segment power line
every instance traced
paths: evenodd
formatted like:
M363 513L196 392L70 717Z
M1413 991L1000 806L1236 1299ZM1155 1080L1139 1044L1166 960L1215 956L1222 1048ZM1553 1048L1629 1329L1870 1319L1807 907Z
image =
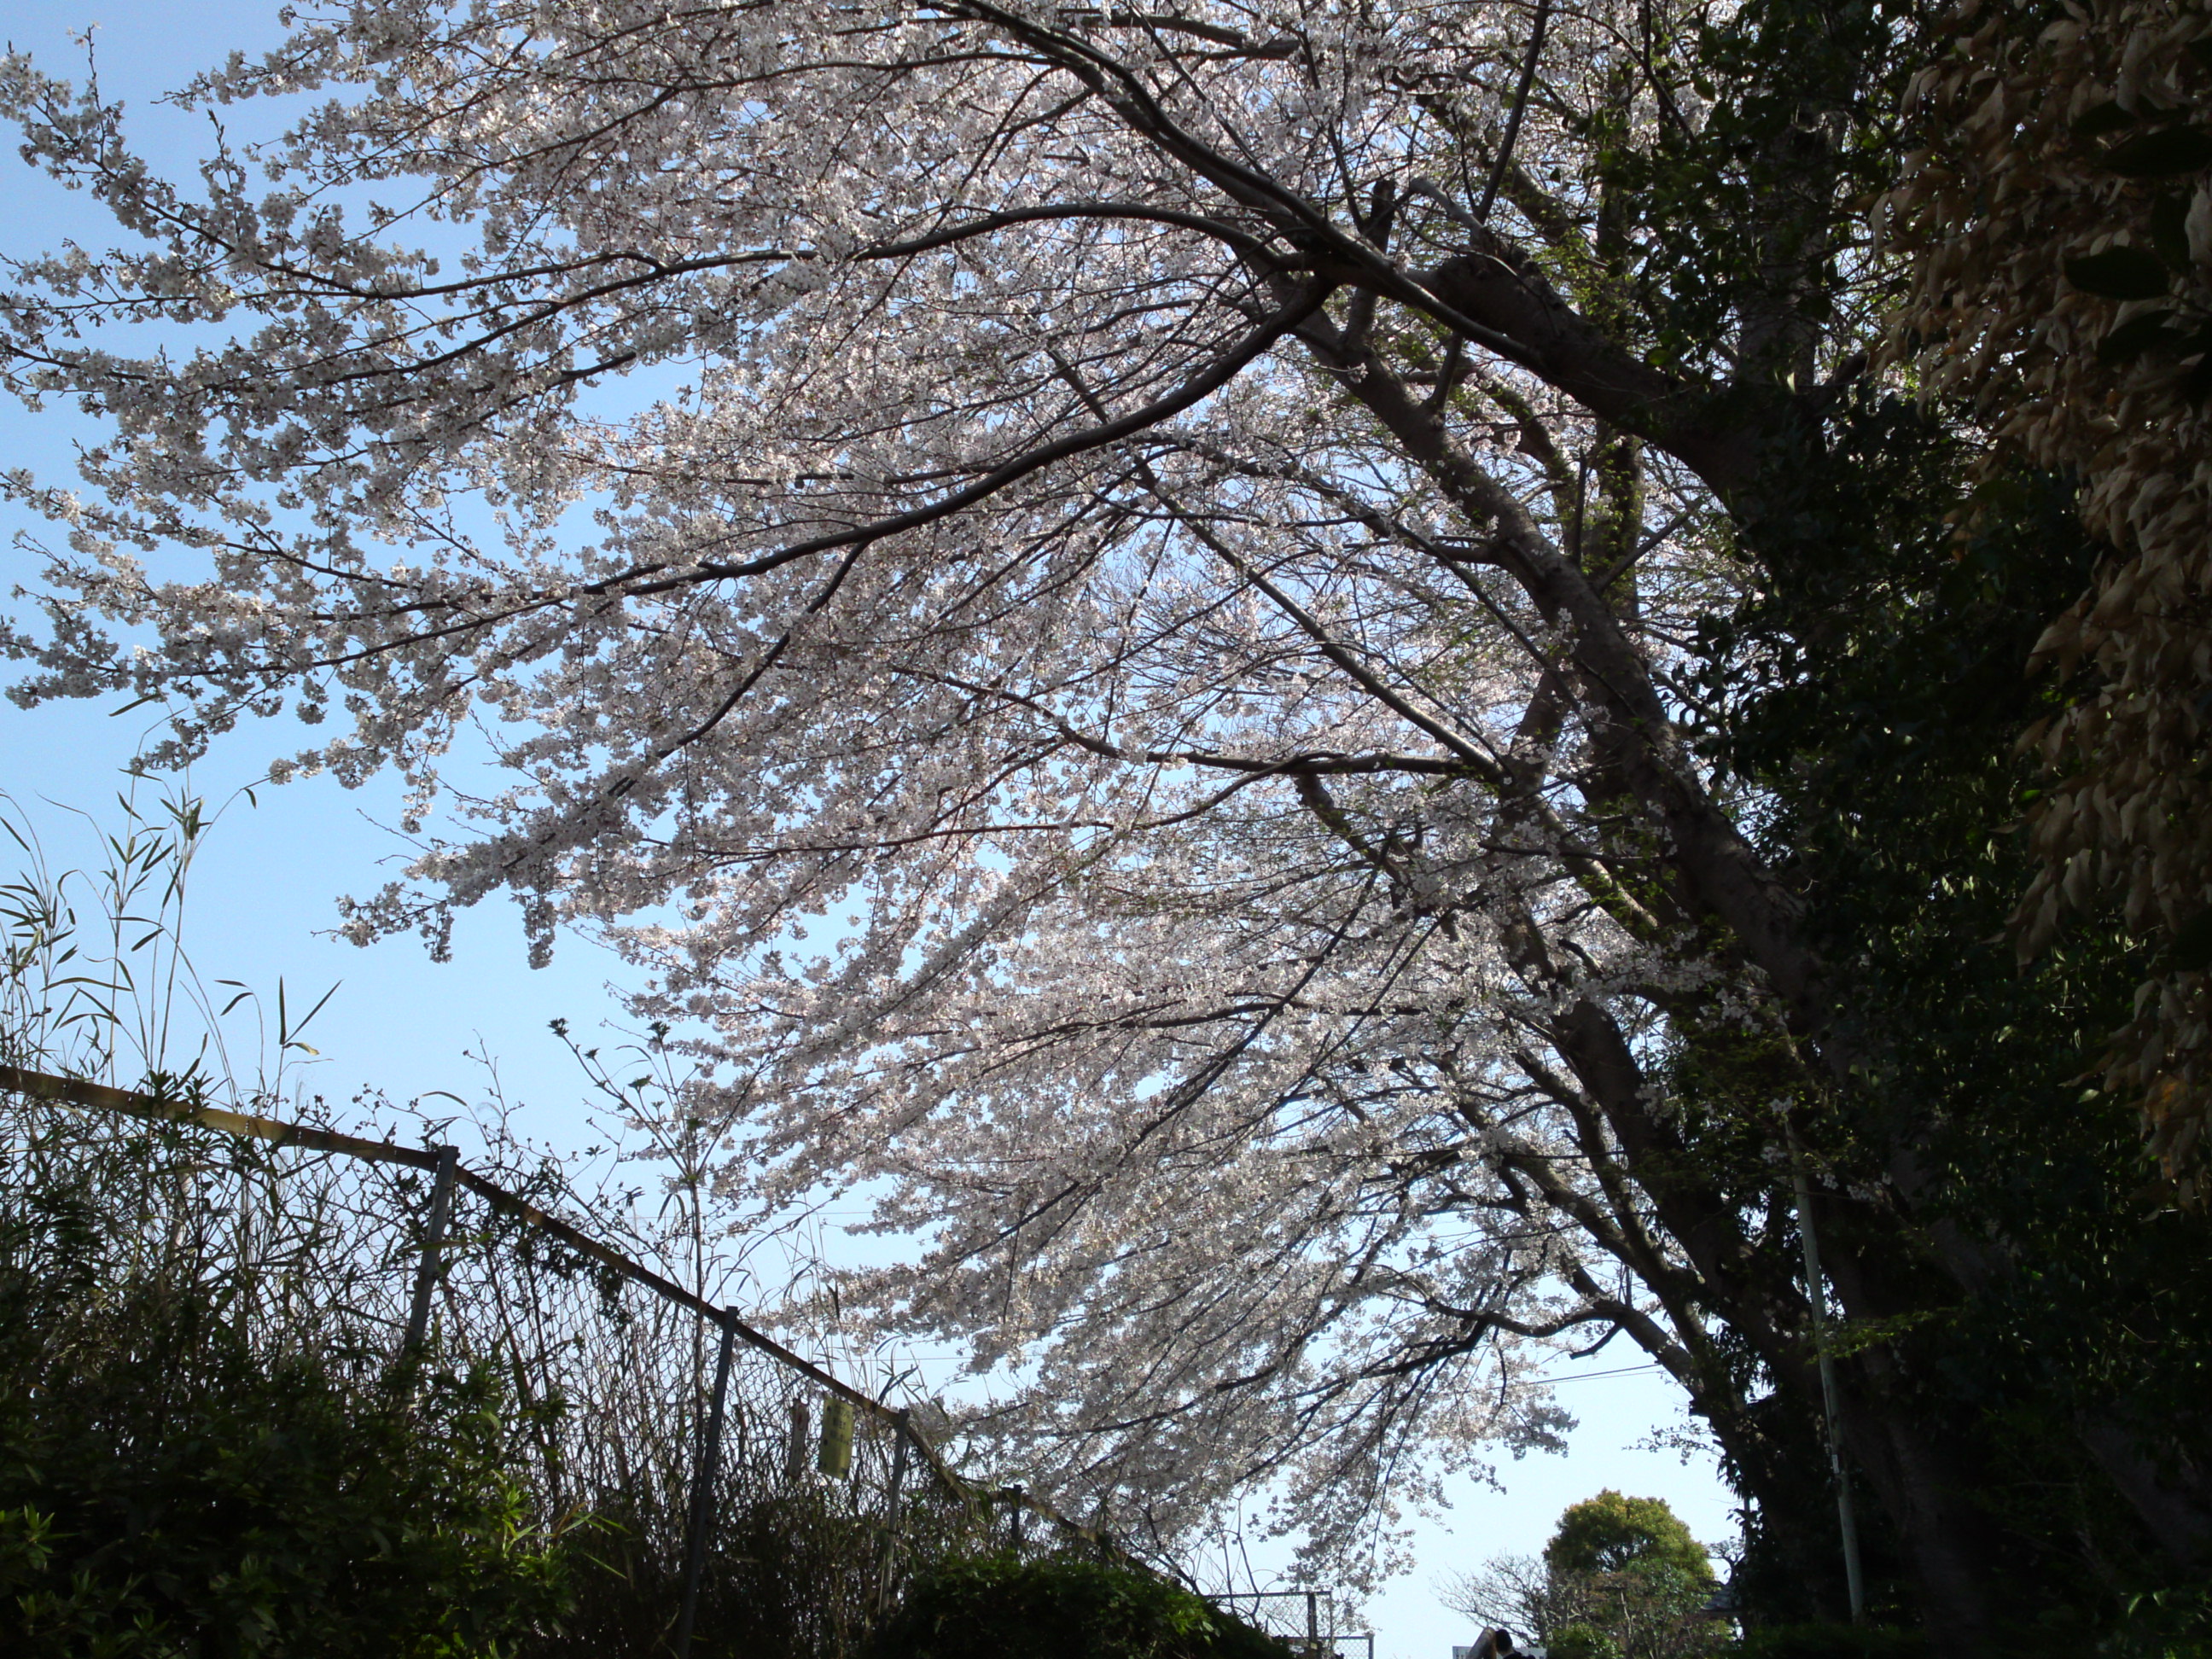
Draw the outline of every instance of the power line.
M1547 1386L1552 1386L1568 1382L1588 1380L1661 1370L1661 1366L1655 1362L1638 1365L1594 1372L1572 1374L1562 1376L1538 1379Z

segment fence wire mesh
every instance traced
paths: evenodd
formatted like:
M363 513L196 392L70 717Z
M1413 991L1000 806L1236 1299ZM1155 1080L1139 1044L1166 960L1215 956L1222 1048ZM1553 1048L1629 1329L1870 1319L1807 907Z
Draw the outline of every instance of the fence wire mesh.
M1213 1598L1232 1609L1242 1618L1283 1642L1304 1659L1372 1659L1374 1638L1353 1608L1328 1589L1290 1589L1220 1592Z
M559 1652L665 1652L681 1607L688 1530L696 1512L702 1526L696 1626L699 1653L831 1655L850 1652L896 1595L913 1564L963 1550L1062 1545L1069 1530L1046 1510L1019 1525L1011 1494L980 1492L950 1476L918 1436L901 1452L904 1415L863 1407L771 1352L733 1343L711 1492L696 1489L720 1340L720 1323L649 1283L676 1279L685 1241L638 1224L634 1210L572 1188L560 1167L494 1133L451 1196L449 1220L435 1255L425 1340L411 1349L404 1340L432 1206L431 1155L398 1146L369 1157L169 1121L100 1110L25 1092L26 1073L0 1078L0 1224L23 1267L52 1274L94 1261L77 1316L95 1319L100 1298L149 1295L212 1306L258 1357L307 1357L362 1389L420 1386L430 1376L478 1378L503 1396L507 1461L523 1480L538 1527L586 1528L594 1572L564 1626ZM587 1224L597 1249L581 1249L540 1224L555 1215ZM55 1194L68 1194L66 1224L55 1225ZM610 1255L646 1269L641 1277L611 1266Z

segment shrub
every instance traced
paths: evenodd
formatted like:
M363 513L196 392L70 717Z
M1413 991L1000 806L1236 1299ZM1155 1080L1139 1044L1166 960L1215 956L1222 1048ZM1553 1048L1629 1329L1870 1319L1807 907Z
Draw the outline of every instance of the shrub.
M243 1333L237 1280L187 1271L191 1255L167 1249L159 1222L139 1227L95 1197L100 1164L154 1157L157 1136L139 1136L97 1161L27 1158L15 1146L0 1194L0 1645L23 1659L368 1654L458 1659L508 1652L520 1635L559 1613L562 1577L510 1468L512 1406L483 1369L438 1370L388 1385L380 1356L319 1349L258 1352Z
M870 1646L870 1659L1291 1659L1290 1647L1172 1583L1131 1570L1062 1554L1030 1562L1000 1555L948 1564L921 1577L912 1586L904 1605Z

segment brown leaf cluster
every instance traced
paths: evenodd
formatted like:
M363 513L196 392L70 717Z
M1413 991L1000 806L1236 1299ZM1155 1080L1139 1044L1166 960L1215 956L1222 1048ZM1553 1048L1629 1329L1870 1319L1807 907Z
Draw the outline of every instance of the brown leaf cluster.
M2045 631L2034 662L2063 676L2066 706L2026 734L2050 766L2053 783L2029 819L2041 867L2015 918L2023 955L2045 949L2069 914L2117 903L2130 928L2160 943L2160 955L2106 1060L2106 1085L2141 1094L2154 1150L2186 1202L2211 1197L2206 1128L2212 1112L2212 20L2200 5L2145 0L2063 9L1968 0L1955 15L1945 50L1915 85L1915 121L1925 146L1905 157L1900 185L1878 208L1886 241L1911 258L1917 280L1893 341L1893 359L1912 364L1924 395L1961 403L1990 437L1986 473L2023 463L2077 477L2084 523L2111 550L2087 595Z

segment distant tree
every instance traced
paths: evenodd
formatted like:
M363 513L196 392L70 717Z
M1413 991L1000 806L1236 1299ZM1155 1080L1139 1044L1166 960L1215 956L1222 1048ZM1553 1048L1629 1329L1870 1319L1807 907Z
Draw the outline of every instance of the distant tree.
M1553 1574L1584 1577L1617 1573L1661 1565L1711 1587L1713 1577L1706 1551L1662 1498L1626 1497L1615 1490L1607 1489L1565 1510L1543 1557Z
M1558 1622L1544 1632L1549 1649L1559 1659L1680 1659L1715 1650L1725 1638L1726 1629L1700 1614L1716 1584L1705 1551L1663 1499L1628 1497L1608 1488L1565 1510L1544 1553Z
M1540 1559L1502 1555L1441 1588L1443 1601L1479 1625L1534 1635L1559 1659L1680 1659L1716 1650L1728 1634L1724 1626L1698 1616L1716 1583L1705 1551L1663 1499L1628 1497L1608 1488L1565 1510Z
M1516 1635L1538 1636L1567 1621L1567 1614L1559 1607L1549 1570L1539 1557L1500 1554L1467 1572L1447 1578L1437 1587L1442 1603L1480 1629L1502 1628Z

